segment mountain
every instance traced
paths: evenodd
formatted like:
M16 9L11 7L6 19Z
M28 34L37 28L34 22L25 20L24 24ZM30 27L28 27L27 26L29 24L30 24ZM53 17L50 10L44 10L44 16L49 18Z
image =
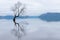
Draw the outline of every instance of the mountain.
M60 21L60 13L45 13L47 14L43 14L39 16L39 18L45 21Z
M60 21L60 13L53 13L49 12L44 14L43 14L39 16L20 16L16 18L20 19L24 19L33 18L38 18L44 21ZM7 19L8 20L13 19L14 16L10 15L5 15L7 16L0 16L0 19Z

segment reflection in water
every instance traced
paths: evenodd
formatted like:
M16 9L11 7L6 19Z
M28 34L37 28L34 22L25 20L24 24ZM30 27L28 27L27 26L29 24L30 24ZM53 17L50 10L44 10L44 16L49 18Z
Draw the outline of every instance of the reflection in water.
M16 28L12 29L12 32L18 38L18 40L20 40L22 36L24 36L27 33L25 32L24 24L28 25L28 23L25 21L25 22L21 22L20 24L18 23L15 25L16 26ZM26 23L25 23L26 22Z
M15 15L13 19L13 21L15 25L16 28L11 31L15 34L14 35L18 37L18 40L21 40L21 37L26 34L25 31L24 24L28 25L29 24L25 21L22 21L19 23L16 22L16 17L19 17L19 15L17 16Z

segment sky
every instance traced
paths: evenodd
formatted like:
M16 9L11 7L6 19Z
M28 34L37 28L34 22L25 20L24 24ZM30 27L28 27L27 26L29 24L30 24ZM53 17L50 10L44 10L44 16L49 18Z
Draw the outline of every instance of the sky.
M25 14L23 15L40 15L45 13L46 12L60 12L60 0L0 0L0 15L4 16L5 15L14 15L14 14L11 10L11 9L14 5L16 3L19 1L23 4L27 5L26 6Z

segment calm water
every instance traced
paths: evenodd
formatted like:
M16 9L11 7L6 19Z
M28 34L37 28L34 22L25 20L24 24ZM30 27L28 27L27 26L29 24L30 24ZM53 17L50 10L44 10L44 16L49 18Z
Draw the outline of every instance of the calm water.
M49 22L43 21L39 19L17 19L16 21L21 25L22 24L24 25L25 31L26 34L21 37L21 40L60 40L60 22ZM0 19L0 40L18 40L18 35L17 37L14 30L13 32L13 29L17 29L16 28L12 20L6 20L2 19L1 21ZM29 23L30 24L26 25L22 23L22 21L25 22ZM20 39L19 38L19 40L20 40Z

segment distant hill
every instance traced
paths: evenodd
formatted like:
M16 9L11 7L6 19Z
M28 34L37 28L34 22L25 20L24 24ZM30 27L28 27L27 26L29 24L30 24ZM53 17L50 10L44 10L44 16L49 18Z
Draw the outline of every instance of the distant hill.
M20 16L16 18L18 19L22 19L33 18L39 18L39 16ZM0 16L0 19L5 19L9 20L14 18L15 17L11 15L8 15L4 16Z
M47 14L43 14L39 16L19 16L18 19L22 19L33 18L38 18L44 21L60 21L60 13L45 13ZM14 16L10 15L5 15L7 16L0 16L0 19L7 19L8 20L13 19Z
M0 16L0 19L8 19L6 20L10 19L13 19L13 16L9 15L5 16Z
M45 21L60 21L60 13L48 13L44 14L43 13L40 17L39 15L39 18Z

